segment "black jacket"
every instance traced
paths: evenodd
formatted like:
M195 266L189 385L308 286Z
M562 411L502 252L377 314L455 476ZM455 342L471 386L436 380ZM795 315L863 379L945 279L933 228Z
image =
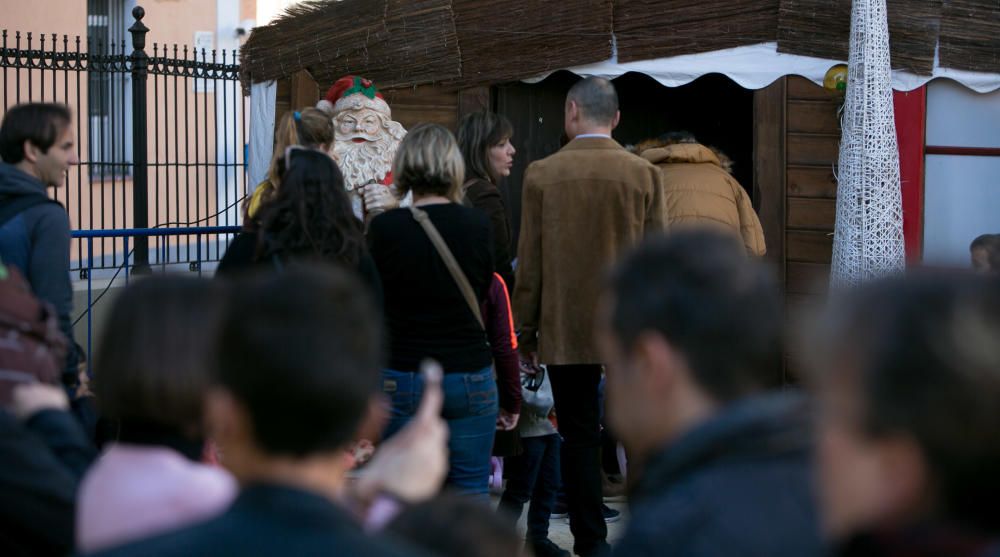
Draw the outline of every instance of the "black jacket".
M803 400L797 395L783 393L764 395L735 403L710 420L684 435L647 463L632 498L631 520L622 540L615 548L615 555L633 557L666 555L676 557L738 556L747 557L807 557L823 555L815 502L811 488L810 461L810 431Z
M234 277L244 273L273 271L278 269L278 265L283 263L272 260L258 260L256 256L258 233L252 230L245 230L237 234L230 243L217 268L215 276L220 277ZM358 276L368 288L377 307L381 310L383 303L382 284L375 264L367 249L362 249L356 270Z
M61 330L69 341L65 373L66 381L75 385L78 357L76 353L70 316L72 309L73 296L69 272L70 254L70 228L68 216L65 209L55 201L34 205L0 225L0 256L5 264L17 267L27 279L37 297L52 304L56 309ZM48 196L43 183L12 165L0 161L0 207L23 196Z
M228 511L215 519L181 530L94 554L103 557L153 557L210 555L219 557L310 556L336 557L341 556L395 556L418 555L384 540L367 537L349 514L324 497L294 488L275 485L256 484L244 488Z
M477 179L465 189L465 203L484 212L489 217L492 233L492 251L495 270L503 278L509 292L514 292L514 274L512 266L511 229L503 199L497 186L483 179Z
M921 522L903 527L873 530L861 533L838 545L830 555L836 557L1000 557L1000 537L975 534L964 528L932 522Z
M0 555L14 557L24 555L65 555L73 549L76 500L78 483L96 455L75 418L67 412L47 410L34 415L23 425L5 411L0 411Z

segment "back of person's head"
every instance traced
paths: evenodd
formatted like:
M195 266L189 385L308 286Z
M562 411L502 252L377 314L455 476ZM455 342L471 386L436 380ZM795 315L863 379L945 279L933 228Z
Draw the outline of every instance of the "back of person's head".
M729 402L774 384L779 374L782 354L783 322L780 292L772 275L762 263L749 259L738 240L725 233L704 229L688 229L648 239L621 261L614 271L609 285L613 308L609 317L611 331L624 350L629 350L641 335L649 333L660 336L683 356L696 384L715 402Z
M461 186L465 178L465 167L462 156L454 137L448 129L438 124L420 124L409 131L399 146L393 166L393 175L400 192L405 193L411 191L418 196L438 195L457 201Z
M266 258L274 256L308 258L352 266L357 265L363 245L363 226L354 214L344 186L344 179L338 167L326 153L314 149L292 148L288 153L287 169L281 179L281 187L261 210L257 258Z
M105 328L98 341L94 365L95 374L93 388L102 415L112 420L169 430L195 439L203 434L203 397L214 373L211 362L211 354L223 311L224 296L217 283L202 279L172 275L155 275L134 282L123 291L114 303Z
M976 271L1000 273L1000 234L984 234L974 239L969 248L972 258L973 266Z
M297 145L313 149L326 149L334 141L334 129L330 113L316 108L308 107L298 111L285 112L279 120L275 130L274 150L269 171L269 181L275 185L280 184L281 177L284 172L284 157L286 149L290 146Z
M587 77L574 84L567 93L567 103L574 102L581 113L582 119L598 125L612 125L619 110L618 95L612 82L604 78L596 77Z
M255 446L266 455L304 457L343 449L354 436L371 400L378 392L382 352L378 314L364 286L347 271L329 267L292 265L282 273L256 276L234 284L229 310L223 322L217 356L218 386L232 396L247 413Z
M684 130L680 130L678 131L673 131L662 134L658 139L665 145L682 144L692 144L697 143L697 140L693 134Z
M904 520L939 521L994 535L1000 534L1000 515L995 508L1000 492L1000 393L1000 283L995 277L935 271L912 271L909 276L883 280L834 299L809 351L818 394L822 402L820 466L828 529L841 535L860 528L876 529Z
M463 157L467 178L477 178L497 183L499 179L490 161L490 149L495 146L511 138L513 134L513 128L510 122L505 116L483 111L471 113L463 117L459 123L457 134L457 141Z
M426 550L431 554L452 557L516 557L523 554L522 549L523 544L513 523L498 514L482 502L454 494L446 494L426 502L409 507L400 513L389 525L388 530L397 537L415 547Z
M635 154L640 154L651 149L657 149L673 145L684 144L696 144L697 140L693 134L687 131L680 130L678 131L672 131L664 133L654 138L645 140L627 148L631 152Z
M19 164L25 157L25 142L29 142L45 153L52 147L73 121L69 108L62 104L52 103L28 103L14 106L7 111L0 126L0 159L9 164Z

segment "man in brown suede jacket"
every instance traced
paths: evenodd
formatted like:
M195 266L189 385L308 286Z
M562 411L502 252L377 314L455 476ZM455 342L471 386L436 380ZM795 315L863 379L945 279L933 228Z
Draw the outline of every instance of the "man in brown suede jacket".
M571 141L556 154L531 164L525 172L514 306L522 357L529 362L547 364L561 433L564 438L562 469L575 553L584 556L607 554L606 525L603 518L599 452L600 440L598 389L603 367L594 343L594 316L603 274L621 253L647 235L664 227L661 174L655 166L627 151L609 136L619 122L618 99L613 85L603 78L585 78L568 91L565 109L565 130Z

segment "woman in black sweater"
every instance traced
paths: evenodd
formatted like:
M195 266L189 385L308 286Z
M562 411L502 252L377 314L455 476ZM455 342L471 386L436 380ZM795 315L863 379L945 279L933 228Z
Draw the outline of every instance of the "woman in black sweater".
M445 371L443 386L445 398L442 414L450 427L450 465L448 483L462 491L486 498L490 465L490 456L498 410L497 391L491 367L492 356L485 332L434 245L408 208L399 208L375 217L369 225L368 243L382 280L390 350L389 367L383 371L383 390L392 401L392 414L386 436L391 436L413 417L421 397L422 381L418 371L422 359L436 359ZM440 125L420 125L411 130L400 145L393 168L396 185L402 193L412 192L414 206L425 212L450 249L481 305L488 293L493 273L489 220L480 212L456 203L464 173L461 155L451 133Z
M514 290L514 274L512 266L512 247L511 228L504 201L498 186L500 179L510 175L515 150L511 142L513 131L512 125L506 117L489 112L477 112L465 116L459 123L457 140L464 159L466 180L463 186L464 203L483 211L490 220L493 238L492 247L493 257L497 273L501 275L509 291Z

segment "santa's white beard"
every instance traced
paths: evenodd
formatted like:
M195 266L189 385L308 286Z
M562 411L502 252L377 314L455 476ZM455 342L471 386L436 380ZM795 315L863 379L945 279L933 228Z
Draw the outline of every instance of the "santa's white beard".
M374 181L380 183L391 170L392 163L399 141L384 133L377 141L354 142L352 139L334 140L334 152L341 170L344 176L347 188L350 191Z

